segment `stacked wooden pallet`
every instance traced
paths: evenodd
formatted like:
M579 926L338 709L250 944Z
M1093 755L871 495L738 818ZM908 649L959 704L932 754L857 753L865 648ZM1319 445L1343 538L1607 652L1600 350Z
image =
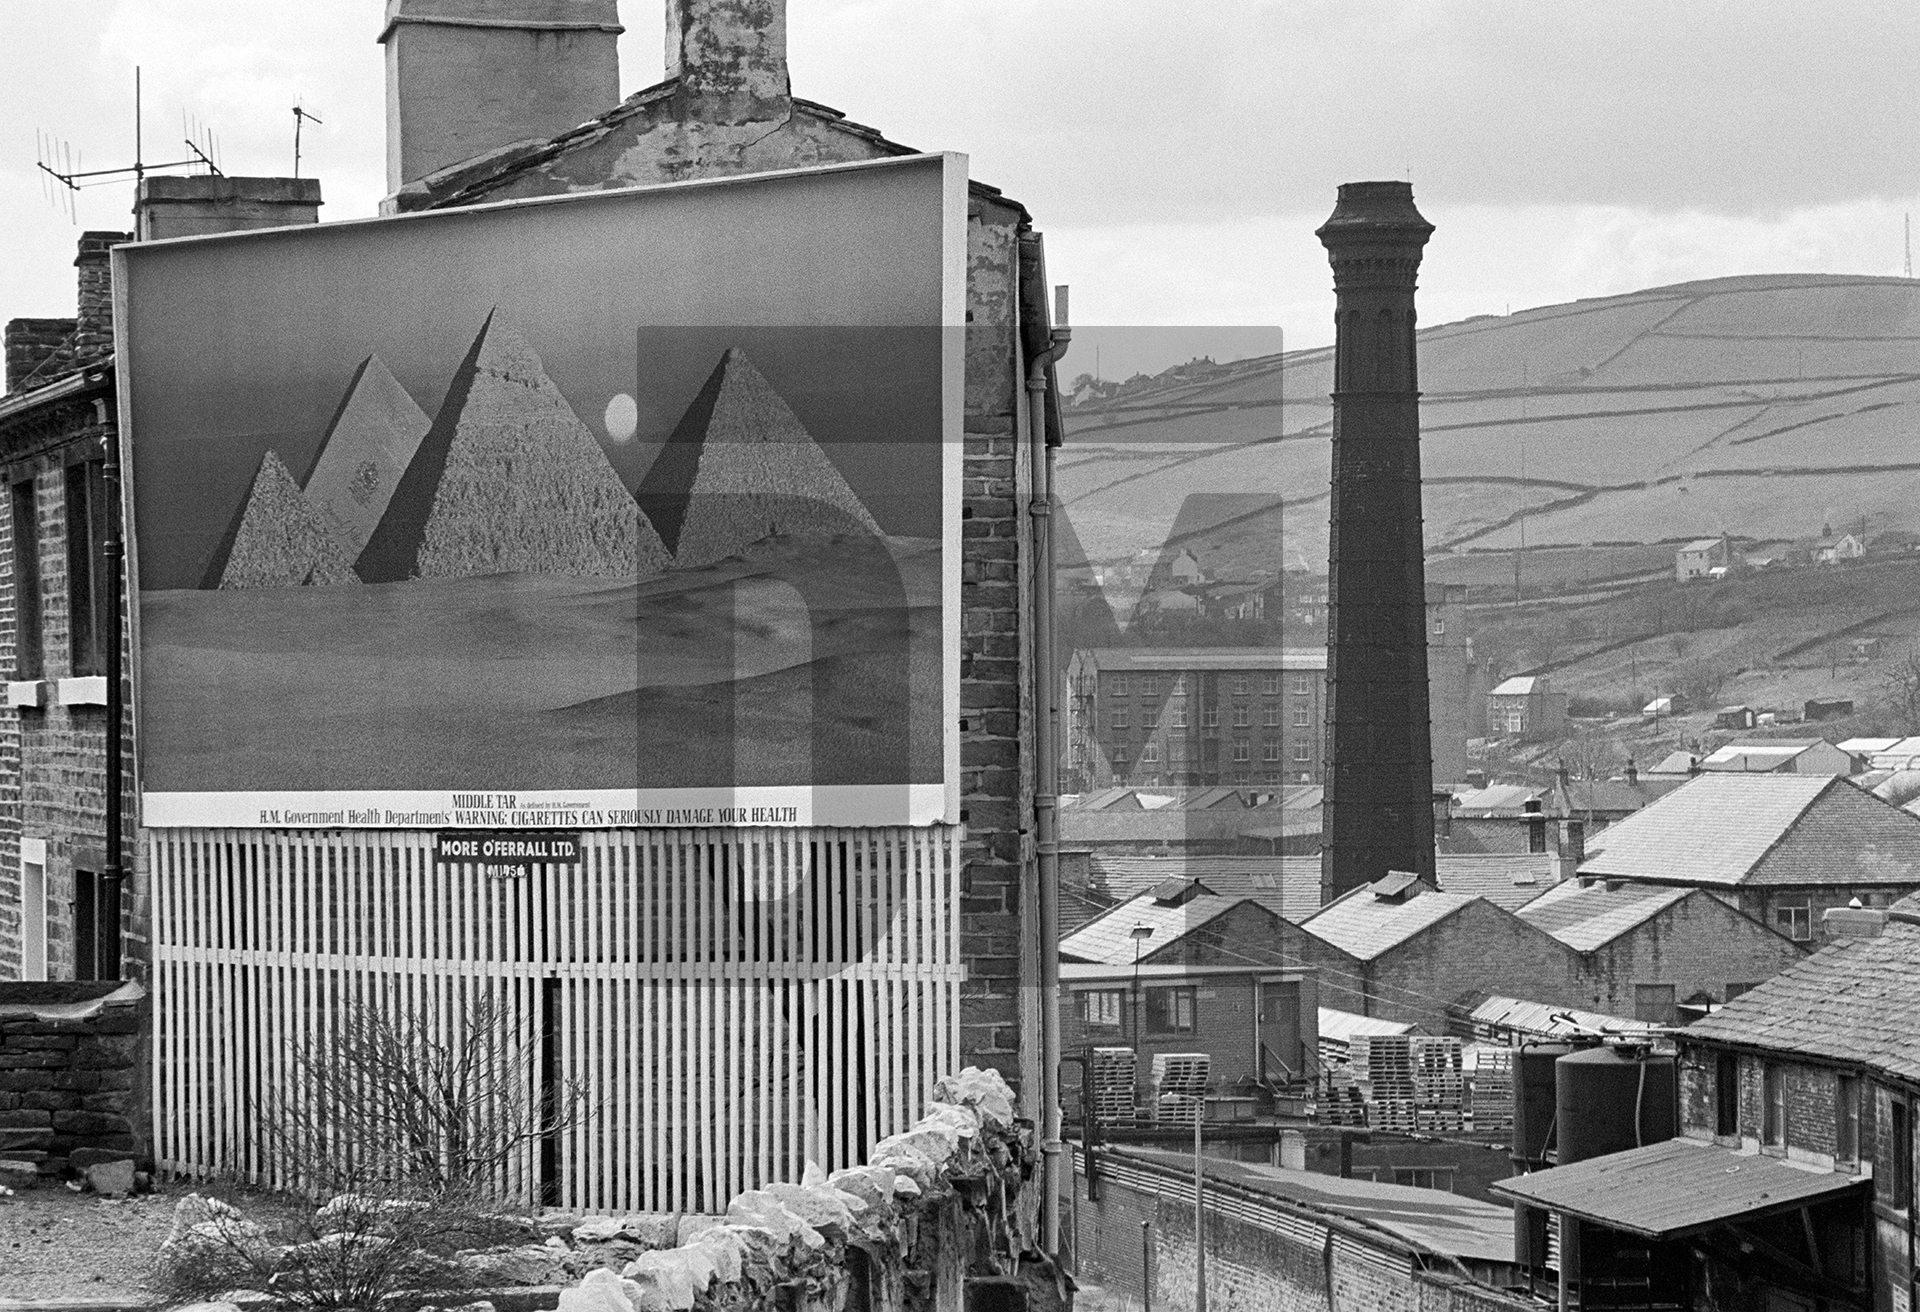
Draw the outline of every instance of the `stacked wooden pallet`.
M1466 1067L1466 1096L1464 1104L1468 1128L1477 1131L1510 1129L1513 1121L1513 1099L1512 1049L1502 1046L1476 1044L1470 1049Z
M1407 1132L1457 1131L1465 1127L1465 1077L1461 1042L1458 1038L1414 1035L1356 1037L1353 1041L1353 1067L1367 1107L1367 1123L1377 1128Z
M1191 1125L1198 1122L1204 1112L1204 1099L1210 1077L1210 1055L1205 1053L1161 1053L1154 1056L1152 1068L1156 1120L1166 1124Z
M1102 1124L1130 1123L1136 1119L1136 1080L1137 1058L1134 1049L1122 1047L1093 1048L1091 1074L1093 1115Z

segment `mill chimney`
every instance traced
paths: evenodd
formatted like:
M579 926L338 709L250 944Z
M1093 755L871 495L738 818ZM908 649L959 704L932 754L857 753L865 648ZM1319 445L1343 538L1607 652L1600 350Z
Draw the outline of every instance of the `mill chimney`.
M1327 763L1323 809L1322 898L1326 901L1400 869L1432 881L1435 869L1428 683L1414 293L1422 251L1433 229L1415 207L1409 183L1361 182L1341 185L1335 211L1316 234L1329 251L1336 291L1328 621Z
M416 179L516 142L551 138L614 107L620 101L617 38L621 31L616 0L388 0L385 25L378 40L384 45L387 79L387 184L390 195Z

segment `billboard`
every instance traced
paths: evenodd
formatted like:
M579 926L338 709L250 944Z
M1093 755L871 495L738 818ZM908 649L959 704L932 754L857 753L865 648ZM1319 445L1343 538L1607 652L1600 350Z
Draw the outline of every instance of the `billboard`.
M963 156L932 156L119 248L115 253L120 403L138 593L136 715L142 823L154 827L592 828L631 825L895 825L957 820L958 624L966 186Z

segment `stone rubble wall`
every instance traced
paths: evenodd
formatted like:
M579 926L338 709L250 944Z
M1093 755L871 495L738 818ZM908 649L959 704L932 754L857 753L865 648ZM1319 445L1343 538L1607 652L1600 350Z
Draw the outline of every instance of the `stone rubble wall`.
M102 1162L143 1158L148 1149L133 1120L142 1092L146 995L140 985L15 984L0 985L0 1173L8 1170L56 1176Z

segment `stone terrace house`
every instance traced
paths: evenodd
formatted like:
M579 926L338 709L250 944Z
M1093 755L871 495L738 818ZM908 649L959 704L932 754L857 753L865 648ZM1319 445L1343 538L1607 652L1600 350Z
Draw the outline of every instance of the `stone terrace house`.
M1579 954L1549 934L1484 898L1440 891L1410 874L1396 873L1334 899L1300 926L1344 953L1356 963L1345 977L1326 971L1321 982L1322 1001L1330 1007L1421 1025L1430 1034L1444 1033L1448 1004L1468 993L1483 989L1535 1000L1579 1005L1584 995Z
M1680 1138L1549 1170L1496 1186L1497 1191L1603 1226L1615 1247L1650 1249L1656 1267L1679 1275L1678 1306L1732 1310L1817 1307L1882 1312L1912 1307L1916 1163L1913 1124L1920 1101L1920 1049L1912 1037L1920 1009L1920 914L1905 912L1904 919L1868 914L1867 936L1839 938L1680 1034ZM1607 1275L1587 1252L1587 1275Z
M1823 911L1858 900L1865 906L1882 906L1920 888L1920 818L1842 779L1824 775L1710 773L1697 776L1659 801L1609 828L1602 845L1579 866L1580 876L1638 884L1704 889L1797 943L1816 941Z
M1668 1026L1739 995L1802 959L1805 948L1702 889L1613 883L1586 878L1562 882L1518 909L1519 918L1548 933L1582 956L1581 972L1590 1009Z

